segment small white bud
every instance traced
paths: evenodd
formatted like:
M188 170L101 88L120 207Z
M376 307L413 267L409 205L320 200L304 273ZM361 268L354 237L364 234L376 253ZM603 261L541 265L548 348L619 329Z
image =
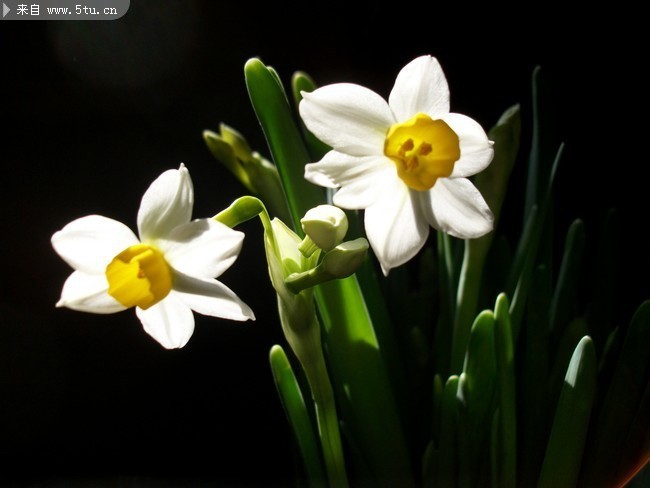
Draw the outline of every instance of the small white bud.
M348 228L348 222L347 217L343 211L337 207L329 205L320 205L309 210L301 220L303 230L308 237L321 249L327 253L341 243L347 232Z

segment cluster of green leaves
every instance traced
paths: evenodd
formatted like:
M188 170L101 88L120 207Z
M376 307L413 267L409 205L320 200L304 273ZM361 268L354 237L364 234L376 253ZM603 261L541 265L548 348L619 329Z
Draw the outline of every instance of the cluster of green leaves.
M643 466L650 450L650 356L646 353L650 331L650 301L641 304L631 321L622 323L613 300L617 215L612 211L604 224L590 305L582 309L578 297L586 242L584 226L578 219L569 228L557 273L553 266L552 188L564 147L553 147L546 129L549 124L540 69L533 75L533 130L524 208L525 222L513 255L498 231L472 241L459 241L438 232L436 245L425 249L415 264L393 270L388 279L378 279L374 263L370 258L355 276L321 285L315 291L326 357L334 387L344 441L348 475L353 486L488 486L591 487L620 485ZM303 178L305 164L319 159L328 149L301 125L295 111L302 93L316 87L305 73L294 74L290 99L276 71L253 58L245 66L247 89L277 169L286 207L273 189L272 200L277 214L290 215L295 232L301 233L299 220L307 210L326 201L327 194ZM315 420L301 374L279 345L271 350L271 364L277 387L299 446L309 486L326 485ZM519 159L520 109L518 105L508 109L489 133L495 144L495 159L489 168L474 179L498 221L512 169ZM252 190L260 188L230 155L226 165ZM361 234L357 212L349 212L350 228ZM265 200L264 189L256 195Z

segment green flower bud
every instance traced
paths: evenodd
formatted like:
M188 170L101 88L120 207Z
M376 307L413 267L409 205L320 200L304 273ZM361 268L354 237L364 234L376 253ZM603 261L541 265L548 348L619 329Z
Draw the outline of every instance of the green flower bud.
M336 278L340 279L345 278L351 275L360 267L364 260L369 246L368 241L364 238L359 238L354 240L343 243L339 245L325 255L320 266L329 274Z
M222 123L220 127L220 134L207 130L202 133L207 146L214 157L219 161L253 194L259 197L265 202L272 214L286 221L290 221L290 216L287 206L286 199L277 168L257 152L252 150L245 138L236 130Z

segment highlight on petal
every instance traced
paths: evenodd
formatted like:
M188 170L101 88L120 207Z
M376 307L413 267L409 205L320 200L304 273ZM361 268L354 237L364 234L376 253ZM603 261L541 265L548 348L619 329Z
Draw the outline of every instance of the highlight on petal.
M300 114L306 126L314 135L337 151L356 156L375 155L383 155L383 145L386 132L395 121L392 111L382 97L367 88L354 84L340 83L319 88L312 92L302 92L303 98L299 106Z
M467 178L440 178L429 192L422 192L418 194L424 215L427 220L434 228L439 229L453 236L463 239L470 239L479 237L488 233L493 229L493 214L477 188Z
M79 271L75 271L68 278L64 284L60 300L56 304L57 307L64 307L79 311L100 314L109 314L118 312L127 309L108 294L108 283L105 275L101 274L89 274Z
M454 167L450 177L453 178L470 176L480 172L489 166L493 158L494 152L491 142L482 127L474 120L462 114L450 113L442 117L442 120L447 123L452 130L458 135L459 139L461 154L459 160L454 163Z
M398 75L389 97L389 105L398 121L404 121L418 113L424 113L435 119L449 112L449 101L450 97L448 84L442 68L436 58L428 55L416 58L404 67Z
M125 225L113 219L97 215L91 215L75 220L53 235L51 241L54 248L61 258L74 269L91 274L103 274L107 265L115 256L128 247L140 242L132 231Z
M169 170L164 172L152 183L143 196L137 218L139 234L143 242L166 237L175 227L190 222L194 199L193 187L189 172L182 163L178 170Z
M366 175L384 167L388 164L393 165L384 155L358 156L354 156L336 151L332 150L327 153L319 162L307 164L305 168L305 178L309 181L315 184L331 188L335 188L358 179L364 179Z
M219 222L209 219L198 219L189 223L179 226L172 230L170 234L157 242L169 265L184 274L200 276L207 278L217 278L234 263L240 252L244 237L242 232L236 231Z
M196 312L205 315L239 321L256 320L253 311L233 291L223 284L215 280L189 276L178 273L175 277L173 294L187 306Z
M361 209L370 206L383 192L382 186L387 180L396 178L395 164L389 159L384 156L368 156L362 157L352 156L336 151L330 151L319 162L306 165L305 178L315 184L332 188L341 187L334 197L334 203L340 207L350 209Z
M136 314L142 323L144 330L164 347L168 349L181 348L188 342L194 331L194 318L192 312L188 306L172 291L165 299L146 310L136 307Z
M396 168L394 164L386 158L384 158L385 164L381 167L365 175L363 179L359 178L352 181L341 187L335 194L333 198L333 203L340 207L348 209L364 209L370 207L378 200L382 198L385 192L385 188L398 179Z
M383 273L387 276L390 269L405 263L416 255L425 243L429 232L429 225L422 217L420 209L412 198L412 193L401 181L396 179L388 186L384 187L385 195L365 210L364 222L367 236L373 250L381 265Z

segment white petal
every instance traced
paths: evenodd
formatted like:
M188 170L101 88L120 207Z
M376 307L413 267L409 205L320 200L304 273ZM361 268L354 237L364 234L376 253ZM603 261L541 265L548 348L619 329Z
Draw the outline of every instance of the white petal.
M376 155L383 154L384 142L387 130L396 122L386 101L373 91L359 85L342 83L321 87L310 93L302 92L303 98L299 106L300 115L309 130L318 138L338 151L355 156Z
M396 171L395 164L389 159L384 156L368 156L362 157L352 156L335 151L330 151L319 162L306 165L305 178L313 183L332 188L342 187L334 197L334 203L342 208L355 209L365 208L372 204L383 192L382 186L386 180L396 178Z
M222 283L215 280L183 275L178 273L174 277L173 293L184 303L193 310L201 314L239 321L252 320L256 319L253 312L235 293Z
M319 162L307 164L305 168L305 178L312 183L322 186L332 188L336 188L347 183L354 181L374 171L379 170L389 165L395 166L391 161L382 154L381 156L374 155L368 156L353 156L332 150L327 153Z
M373 250L381 265L384 275L388 275L389 270L404 263L416 255L426 241L429 231L429 227L415 201L412 200L411 192L399 179L395 179L391 184L383 188L385 195L366 209L364 218L366 233Z
M194 331L194 318L192 312L188 306L172 291L160 302L145 310L136 306L136 314L142 323L144 330L164 347L167 349L180 348L187 343Z
M441 117L459 137L460 149L461 154L459 160L455 162L451 178L471 176L485 169L490 163L493 157L494 153L491 143L482 127L476 121L462 114L450 113Z
M382 198L386 191L386 187L391 185L398 178L395 164L388 159L384 158L388 163L381 168L371 172L343 185L336 193L333 198L333 203L341 208L352 209L364 209L370 207L377 201Z
M175 228L165 239L160 240L156 243L164 253L166 261L175 269L185 274L214 278L220 275L233 264L240 252L244 236L242 232L236 231L219 222L209 219L198 219Z
M465 239L477 238L493 230L493 215L483 197L473 184L467 178L439 178L431 190L420 194L422 209L427 220L432 226L458 238Z
M178 170L169 170L160 175L150 186L143 196L137 218L139 234L143 242L150 241L166 237L175 227L190 222L194 198L192 182L187 168L182 164Z
M64 228L53 235L51 241L56 252L73 268L91 274L103 274L108 263L118 254L127 248L139 242L134 233L126 226L118 221L97 215L91 215L76 220L68 224Z
M421 112L426 114L435 119L449 112L449 89L447 81L442 69L437 59L427 55L416 58L404 67L398 75L389 97L389 104L398 121L402 122Z
M102 314L108 314L117 312L127 309L108 294L108 283L105 275L93 274L89 274L79 271L75 271L68 278L64 284L60 300L56 305L58 307L66 307L78 311Z

